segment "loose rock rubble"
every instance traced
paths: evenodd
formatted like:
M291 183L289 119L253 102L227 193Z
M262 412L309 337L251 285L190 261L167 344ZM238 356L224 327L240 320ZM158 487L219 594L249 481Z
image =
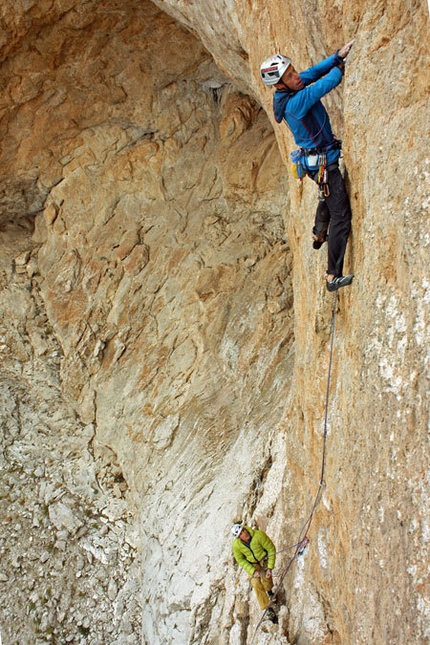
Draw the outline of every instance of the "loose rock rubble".
M0 630L3 642L37 645L48 643L134 644L140 642L140 569L127 486L114 454L107 449L94 454L92 445L95 429L92 424L83 425L65 401L58 386L61 351L46 325L46 318L34 302L36 295L26 277L18 272L12 286L20 297L21 310L33 313L32 320L43 319L44 324L39 327L29 324L33 339L38 328L40 332L38 347L45 343L43 357L35 357L26 332L18 317L15 327L1 325L5 332L1 339L2 369L0 393L1 420L2 424L0 464L0 606ZM22 365L13 360L12 349L26 358Z

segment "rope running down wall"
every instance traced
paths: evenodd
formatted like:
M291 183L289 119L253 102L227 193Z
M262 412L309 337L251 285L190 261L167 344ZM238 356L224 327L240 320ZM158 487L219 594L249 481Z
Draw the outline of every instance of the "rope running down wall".
M320 501L323 488L325 484L324 479L325 471L326 449L328 429L328 420L329 400L334 343L335 329L335 322L338 292L336 290L334 294L331 324L331 336L329 362L325 402L325 411L323 441L320 477L318 489L310 512L301 530L296 544L288 548L295 548L294 554L286 565L278 575L279 579L276 587L274 590L275 597L278 592L286 575L290 569L295 559L302 554L309 541L307 535L313 519L315 511ZM263 621L269 606L264 612L256 628L252 639L250 645L253 645L257 632Z

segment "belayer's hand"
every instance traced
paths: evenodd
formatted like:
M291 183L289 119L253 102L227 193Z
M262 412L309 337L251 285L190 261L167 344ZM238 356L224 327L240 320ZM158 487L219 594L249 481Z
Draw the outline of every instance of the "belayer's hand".
M272 570L268 569L267 568L266 574L266 578L271 578L272 576Z
M255 571L252 577L255 578L261 577L259 576L261 575L259 571Z
M349 42L345 44L342 48L340 48L338 52L339 56L343 59L345 59L350 51L355 41L355 39L354 39Z

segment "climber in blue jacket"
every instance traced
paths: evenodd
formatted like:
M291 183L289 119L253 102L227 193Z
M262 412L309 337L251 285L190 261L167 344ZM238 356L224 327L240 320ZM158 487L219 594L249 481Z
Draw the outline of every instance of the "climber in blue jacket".
M343 46L333 55L301 73L296 72L289 58L276 54L263 62L260 69L261 78L266 85L275 88L273 106L275 119L280 124L284 119L293 135L296 144L300 149L291 155L298 164L298 177L302 176L301 170L315 181L319 186L319 202L316 213L313 231L313 247L318 250L324 242L328 240L328 256L327 285L328 291L334 291L351 283L354 275L343 276L343 264L346 247L351 225L351 211L350 204L338 163L340 155L341 142L334 137L327 111L320 99L341 83L344 70L344 61L355 41L351 41Z

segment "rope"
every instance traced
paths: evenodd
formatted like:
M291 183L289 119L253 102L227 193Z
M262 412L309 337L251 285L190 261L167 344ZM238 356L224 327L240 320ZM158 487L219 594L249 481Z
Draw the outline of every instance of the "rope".
M276 551L276 555L292 549L302 545L302 542L299 542L284 548ZM264 559L266 560L267 559L267 555ZM278 574L274 574L275 576L280 575Z
M276 587L273 591L276 596L281 587L283 580L290 569L295 559L301 555L309 542L307 535L313 519L315 511L320 501L322 494L322 490L325 484L324 479L325 473L326 449L328 430L328 421L329 399L333 358L335 327L335 320L337 304L337 290L334 294L331 324L331 335L330 350L325 403L324 427L320 479L318 488L310 514L303 525L299 534L299 538L296 544L283 550L296 547L294 553L287 564L277 576L279 580ZM257 632L263 621L270 606L269 604L257 625L252 639L250 645L253 645Z

